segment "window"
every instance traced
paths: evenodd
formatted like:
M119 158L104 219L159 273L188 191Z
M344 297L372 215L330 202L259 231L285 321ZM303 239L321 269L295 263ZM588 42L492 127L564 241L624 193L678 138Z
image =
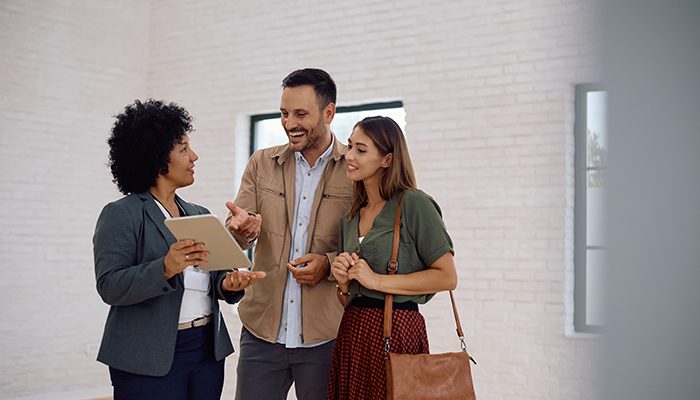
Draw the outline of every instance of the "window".
M352 106L337 107L335 116L331 124L331 129L341 143L346 144L352 128L357 121L369 116L382 115L394 119L405 133L405 119L406 115L401 101L395 101ZM267 114L255 115L251 117L251 129L250 154L260 149L287 143L287 137L280 123L280 112Z
M606 118L607 92L598 84L582 84L575 87L575 168L574 255L574 327L577 332L599 333L604 323L603 306L602 300L604 283L606 252L605 227L605 193L608 144Z

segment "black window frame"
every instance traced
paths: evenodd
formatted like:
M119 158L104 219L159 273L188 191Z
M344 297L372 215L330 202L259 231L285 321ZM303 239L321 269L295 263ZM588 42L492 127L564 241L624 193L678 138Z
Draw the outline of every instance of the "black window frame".
M336 107L336 115L338 114L361 111L367 111L391 108L404 108L403 101L398 100L396 101L376 102L349 106L340 106ZM249 156L254 153L256 146L256 135L255 128L257 122L270 119L280 118L280 112L273 113L268 113L252 115L250 121L250 129Z

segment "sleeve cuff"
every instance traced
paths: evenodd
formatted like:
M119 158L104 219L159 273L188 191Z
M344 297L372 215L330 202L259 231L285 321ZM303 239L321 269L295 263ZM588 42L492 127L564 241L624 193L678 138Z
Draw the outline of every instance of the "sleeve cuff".
M325 254L329 261L329 268L328 275L326 279L331 282L335 282L336 281L334 275L333 277L332 271L330 266L333 262L337 255L337 252L328 252L330 253L325 253Z

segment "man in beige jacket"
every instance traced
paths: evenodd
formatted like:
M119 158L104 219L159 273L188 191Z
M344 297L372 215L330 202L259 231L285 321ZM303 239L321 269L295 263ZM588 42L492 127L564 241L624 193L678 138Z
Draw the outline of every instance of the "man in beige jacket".
M330 124L335 114L336 88L332 78L324 71L316 69L303 69L292 72L283 81L280 109L281 121L289 140L287 144L257 151L248 161L235 202L226 203L230 211L226 224L242 246L248 248L255 244L254 270L267 272L267 278L248 288L238 308L243 327L241 335L236 394L238 400L261 399L269 400L286 399L292 381L299 400L324 399L336 335L343 310L337 300L335 283L329 280L329 267L338 245L340 219L345 217L352 202L352 184L346 177L345 146L337 141L330 129Z

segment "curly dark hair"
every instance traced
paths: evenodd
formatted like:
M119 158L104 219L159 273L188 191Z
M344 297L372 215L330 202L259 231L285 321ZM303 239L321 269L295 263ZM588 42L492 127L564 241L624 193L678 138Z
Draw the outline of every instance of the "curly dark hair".
M155 185L158 174L168 174L169 154L175 145L180 142L183 136L192 132L191 117L185 109L172 102L167 104L159 100L148 99L144 102L137 100L132 104L126 106L123 113L116 115L116 120L107 141L110 148L108 165L113 176L113 181L121 192L125 194L142 192Z

